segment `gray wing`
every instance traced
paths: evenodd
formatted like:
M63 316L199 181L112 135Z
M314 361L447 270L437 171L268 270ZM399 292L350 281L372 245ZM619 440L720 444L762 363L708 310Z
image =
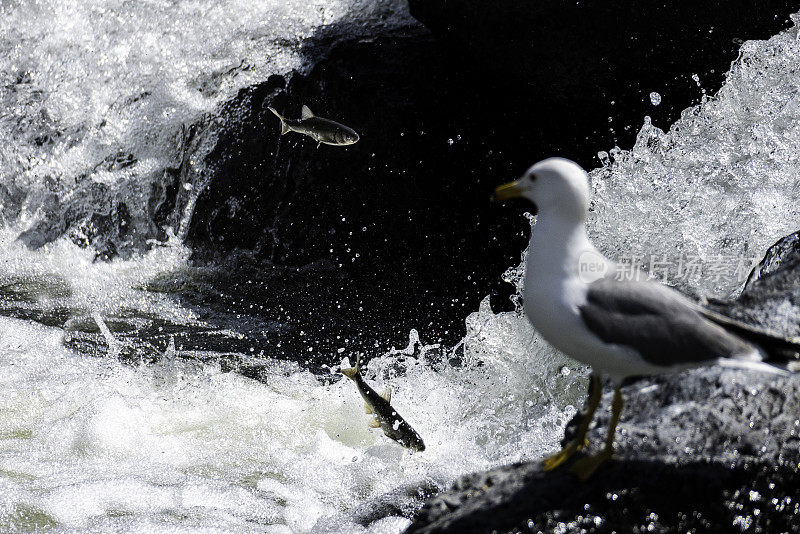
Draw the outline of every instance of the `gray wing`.
M622 281L611 278L602 278L589 285L586 304L580 307L580 314L587 327L603 341L633 348L649 363L659 366L708 362L720 358L751 355L755 347L716 324L709 321L698 312L699 307L674 290L655 282L639 281Z

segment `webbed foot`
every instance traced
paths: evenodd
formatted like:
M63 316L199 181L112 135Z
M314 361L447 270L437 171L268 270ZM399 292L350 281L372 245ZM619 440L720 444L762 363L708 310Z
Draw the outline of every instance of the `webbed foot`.
M574 473L581 481L585 481L589 479L601 464L613 457L614 436L623 405L623 401L619 385L614 390L614 397L612 403L612 411L604 449L598 454L591 456L587 456L576 460L570 468L570 472Z
M543 462L543 467L544 471L551 471L562 465L578 452L589 446L587 436L588 428L601 400L601 386L599 377L593 373L590 378L589 395L586 412L583 417L574 440L569 443L559 452L547 458Z
M543 462L543 471L552 471L565 463L574 455L588 446L588 440L585 439L581 440L573 440L557 453L547 458Z
M584 481L588 480L594 473L600 465L613 457L613 450L604 450L596 455L586 456L575 461L570 468L569 471L577 476L579 480Z

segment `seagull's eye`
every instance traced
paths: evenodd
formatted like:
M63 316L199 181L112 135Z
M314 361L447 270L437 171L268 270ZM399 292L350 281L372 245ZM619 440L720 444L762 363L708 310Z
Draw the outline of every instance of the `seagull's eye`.
M529 180L532 182L536 181L536 177L537 178L535 174L530 174L529 176Z

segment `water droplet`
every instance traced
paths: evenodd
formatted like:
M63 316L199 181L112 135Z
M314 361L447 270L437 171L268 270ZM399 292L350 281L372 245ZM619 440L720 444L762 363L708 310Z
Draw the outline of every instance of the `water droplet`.
M654 91L650 93L650 100L653 106L657 106L661 103L662 99L662 97L659 93Z

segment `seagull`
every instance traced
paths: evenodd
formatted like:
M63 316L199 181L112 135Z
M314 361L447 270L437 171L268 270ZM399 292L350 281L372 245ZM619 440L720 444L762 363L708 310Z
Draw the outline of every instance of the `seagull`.
M609 377L614 385L612 412L604 447L599 454L581 457L569 469L582 480L588 479L602 463L612 457L615 431L623 406L621 384L626 377L674 373L701 366L718 365L752 369L788 375L800 353L800 339L784 337L734 320L702 307L676 290L638 274L627 279L620 278L620 266L602 255L589 239L585 225L589 207L590 193L587 174L578 164L564 158L549 158L534 165L519 179L496 188L492 200L499 201L519 197L532 201L537 218L532 230L524 277L523 296L524 311L529 321L547 342L566 355L592 367L587 407L575 438L559 452L544 460L544 470L550 471L564 464L588 445L586 434L601 399L601 375Z

